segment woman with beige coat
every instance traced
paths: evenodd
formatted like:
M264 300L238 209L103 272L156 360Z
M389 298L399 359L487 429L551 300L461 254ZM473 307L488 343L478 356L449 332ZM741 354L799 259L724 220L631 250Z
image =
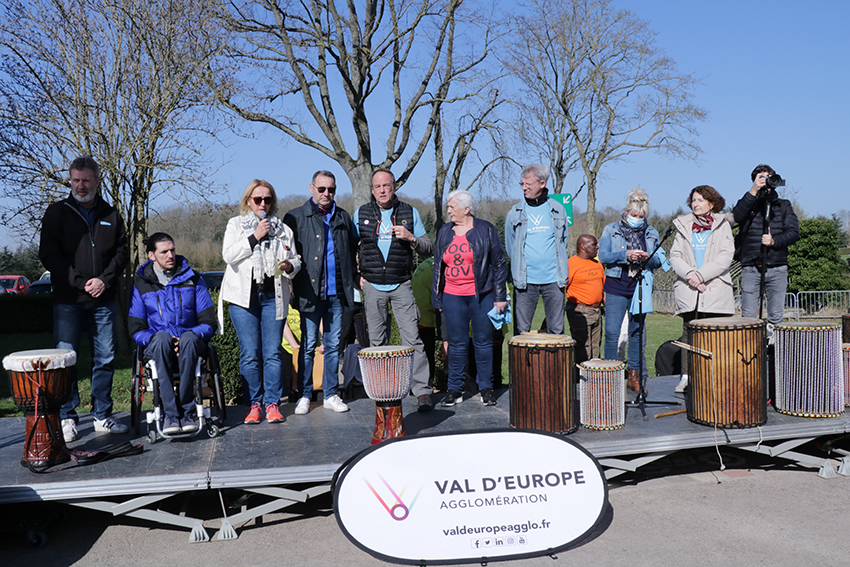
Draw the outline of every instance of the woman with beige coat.
M734 295L730 270L734 252L734 241L730 224L726 216L721 213L726 201L712 186L702 185L691 190L687 203L693 212L679 217L673 222L677 232L669 256L669 260L677 276L674 286L674 295L676 306L675 314L683 318L683 338L689 343L687 328L689 322L697 318L721 317L735 315ZM676 391L683 391L688 379L685 374ZM683 372L687 371L686 365L687 357L683 350Z

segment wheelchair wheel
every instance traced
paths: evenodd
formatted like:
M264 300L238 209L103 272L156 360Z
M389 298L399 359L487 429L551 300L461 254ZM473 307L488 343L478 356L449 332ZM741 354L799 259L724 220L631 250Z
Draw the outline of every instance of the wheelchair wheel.
M206 428L208 436L211 438L214 438L218 436L220 431L218 426L214 424L210 423Z
M131 423L136 435L140 434L140 429L142 406L144 397L145 385L144 376L136 373L132 378L131 401Z

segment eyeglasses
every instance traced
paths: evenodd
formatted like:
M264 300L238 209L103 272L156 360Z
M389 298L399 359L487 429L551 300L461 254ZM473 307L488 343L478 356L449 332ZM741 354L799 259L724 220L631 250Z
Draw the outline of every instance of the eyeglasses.
M270 205L274 202L273 201L272 197L252 197L253 201L255 205L260 205L261 203L265 203L266 205Z
M326 191L331 194L335 194L336 190L335 186L324 187L320 186L314 186L314 187L320 194L325 192Z

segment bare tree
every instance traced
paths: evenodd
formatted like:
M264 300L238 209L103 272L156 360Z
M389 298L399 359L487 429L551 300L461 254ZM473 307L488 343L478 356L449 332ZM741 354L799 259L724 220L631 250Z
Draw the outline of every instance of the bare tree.
M705 119L707 113L693 103L693 88L700 82L691 75L679 72L673 60L665 55L655 44L656 35L645 22L630 12L616 9L611 0L535 0L529 8L533 15L517 18L515 40L507 62L523 82L524 107L537 109L536 113L526 112L523 118L533 121L531 128L547 140L538 146L549 159L557 180L563 178L572 167L580 167L587 187L587 220L589 233L595 230L596 183L603 165L637 152L652 151L695 159L701 150L696 142L695 123ZM557 130L565 126L569 134L569 143L565 144ZM566 124L560 124L551 109L558 109Z
M120 210L126 222L131 250L130 268L138 264L147 222L149 201L158 193L209 195L210 189L205 182L209 170L204 152L213 139L216 125L200 104L206 87L196 79L198 67L215 54L217 46L203 30L209 19L202 0L6 0L0 16L0 174L9 204L3 211L3 221L16 224L34 236L46 205L67 195L67 166L76 156L91 155L101 164L103 196Z
M244 0L223 5L222 17L235 36L228 59L210 68L210 79L221 105L248 121L270 125L301 144L311 147L339 163L351 180L356 207L369 199L373 166L389 168L403 162L404 168L395 172L399 186L406 181L424 153L442 106L468 97L463 91L450 96L447 86L472 70L483 58L464 42L465 57L458 58L454 28L461 20L461 6L469 0L404 0L324 1Z

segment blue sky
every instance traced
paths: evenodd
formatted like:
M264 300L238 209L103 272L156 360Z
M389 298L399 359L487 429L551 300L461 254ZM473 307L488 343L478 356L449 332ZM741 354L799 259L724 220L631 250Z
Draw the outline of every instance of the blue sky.
M620 0L616 3L646 20L657 34L657 44L676 61L680 70L701 77L704 83L696 89L696 103L708 110L709 119L699 125L699 143L704 151L698 163L641 152L628 161L605 166L598 188L597 207L622 206L627 191L639 185L649 192L654 210L667 214L682 206L690 188L704 183L716 187L732 205L750 186L749 174L757 163L768 163L789 182L785 192L793 194L809 217L850 208L848 188L838 164L844 163L850 108L846 100L850 91L850 46L850 2L838 0L816 0L811 2L728 0L701 2L646 0ZM306 193L311 173L325 167L337 173L341 192L349 192L348 180L337 165L323 155L292 142L269 128L261 131L259 139L237 142L231 162L221 170L218 180L226 187L229 199L235 201L250 178L266 177L283 193ZM428 199L433 166L423 158L413 179L402 191ZM567 178L565 191L574 193L582 184L581 174L575 173ZM581 209L586 209L586 191L575 201Z
M698 125L703 152L698 163L641 152L628 161L604 166L597 190L597 207L622 206L627 191L639 185L649 192L652 209L664 215L683 205L690 188L706 183L718 189L731 206L750 187L749 172L759 163L769 163L789 182L784 192L792 195L808 216L826 215L841 209L850 209L847 175L838 165L844 163L850 119L850 32L850 3L845 0L815 0L808 2L752 0L700 2L665 0L614 0L648 22L657 35L657 44L676 61L680 70L701 77L703 82L696 90L696 103L709 111L708 120ZM307 194L310 177L317 168L335 171L342 194L352 190L340 166L320 153L289 140L271 127L257 127L255 140L230 137L231 146L222 151L222 160L230 159L211 180L226 188L219 200L235 203L249 180L258 177L270 180L281 194ZM429 158L423 160L402 193L429 199L434 166ZM566 180L565 191L573 193L583 184L580 173L572 173ZM578 207L586 210L586 191L575 201ZM519 190L512 181L508 190L519 196Z

